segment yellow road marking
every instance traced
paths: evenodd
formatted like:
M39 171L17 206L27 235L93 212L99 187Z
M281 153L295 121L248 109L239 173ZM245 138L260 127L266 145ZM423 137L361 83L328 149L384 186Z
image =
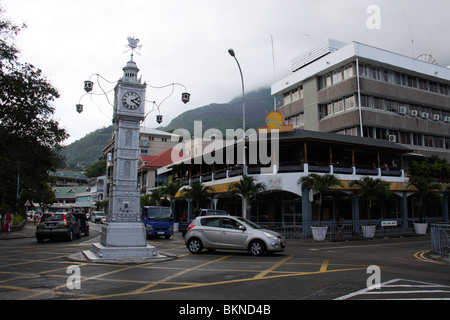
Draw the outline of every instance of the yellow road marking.
M322 273L322 272L326 272L327 271L328 263L329 265L329 260L324 260L322 264L319 272Z
M414 255L415 258L422 261L427 262L429 262L440 265L447 265L445 262L433 260L428 258L424 255L432 250L424 250L422 251L416 252Z
M292 256L288 256L277 263L275 264L271 267L261 272L254 277L254 279L261 279L265 277L265 276L279 267L294 257Z

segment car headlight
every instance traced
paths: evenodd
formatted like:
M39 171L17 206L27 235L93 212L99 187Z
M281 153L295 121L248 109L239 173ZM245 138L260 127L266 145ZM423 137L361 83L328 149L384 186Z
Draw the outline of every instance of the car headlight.
M278 240L278 238L274 235L270 233L266 232L264 233L269 239L274 240Z
M173 231L174 227L172 224L168 229L168 231Z
M153 227L150 225L146 225L147 232L148 231L153 231Z

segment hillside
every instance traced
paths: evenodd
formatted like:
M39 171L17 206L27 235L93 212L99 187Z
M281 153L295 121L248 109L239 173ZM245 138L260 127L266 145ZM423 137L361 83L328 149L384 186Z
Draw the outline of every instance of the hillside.
M215 128L220 130L225 134L225 129L231 129L242 128L242 100L240 96L227 103L221 104L215 104L215 103L185 112L172 120L168 126L157 129L170 132L179 128L187 129L193 135L194 133L194 121L202 121L203 132L210 128ZM66 159L66 167L73 169L82 170L89 164L98 160L102 155L102 149L107 145L111 138L113 127L109 126L95 131L67 146L62 150L62 154ZM245 97L246 113L246 128L255 128L264 126L266 115L273 110L273 97L271 96L269 87L246 93Z

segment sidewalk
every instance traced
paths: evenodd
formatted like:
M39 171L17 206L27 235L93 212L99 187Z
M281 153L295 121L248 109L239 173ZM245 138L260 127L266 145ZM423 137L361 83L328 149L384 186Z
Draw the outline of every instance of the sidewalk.
M36 226L32 221L28 221L22 228L20 231L10 231L8 235L8 233L4 231L0 232L0 240L18 239L25 238L31 238L35 237Z

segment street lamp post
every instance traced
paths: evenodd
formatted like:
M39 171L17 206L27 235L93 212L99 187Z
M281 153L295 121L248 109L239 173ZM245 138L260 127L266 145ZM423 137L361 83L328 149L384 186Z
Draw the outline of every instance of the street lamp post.
M247 175L246 154L246 137L245 132L246 128L245 119L245 99L244 80L242 70L240 66L239 62L236 57L235 54L234 50L230 48L228 52L235 60L238 66L241 78L242 86L242 96L243 128L243 175ZM244 197L242 197L242 217L243 217L247 218L246 201L244 201Z
M243 129L245 135L246 126L245 123L245 97L244 82L242 70L240 66L239 62L236 57L233 49L229 49L228 52L235 60L238 66L241 78L242 86L242 99L243 117Z
M246 144L245 137L246 126L245 115L245 97L244 80L242 70L238 60L237 59L234 50L230 48L228 52L235 60L238 66L241 78L242 88L242 102L243 122L243 141L244 145L243 160L243 174L247 174L246 156L246 152L245 151L246 147L245 142Z

